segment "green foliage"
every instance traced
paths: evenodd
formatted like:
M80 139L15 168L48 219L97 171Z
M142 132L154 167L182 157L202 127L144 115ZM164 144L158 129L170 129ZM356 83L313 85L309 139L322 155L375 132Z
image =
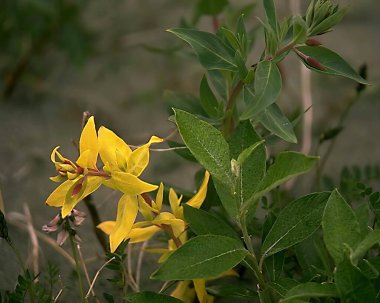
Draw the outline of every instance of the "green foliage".
M245 87L244 92L244 100L247 106L242 115L241 114L241 119L249 119L254 117L260 113L276 101L281 91L282 84L281 75L278 68L276 64L271 61L262 61L258 63L255 74L254 86L253 90L247 86Z
M201 235L191 239L172 253L165 262L161 265L157 271L152 274L152 278L166 281L175 280L184 280L214 278L235 266L244 259L247 253L241 241L229 237L217 235Z
M237 66L234 59L235 55L234 50L230 46L226 44L217 36L213 34L206 32L195 30L193 29L179 28L167 30L175 35L190 44L196 53L199 59L199 61L206 69L211 70L215 69L235 71L237 70Z
M3 92L6 98L10 96L18 83L23 79L24 74L40 77L39 72L41 69L41 60L37 60L39 65L34 64L35 58L44 54L59 51L65 53L72 63L78 64L82 63L91 53L92 45L92 35L89 30L83 23L82 12L85 8L85 1L78 1L74 2L65 0L59 1L48 1L44 0L30 1L26 0L14 1L7 0L2 2L2 10L0 14L0 38L2 42L2 47L0 53L1 57L7 60L6 64L0 67L0 73L2 77L6 79L3 87Z
M180 300L167 295L161 294L156 293L148 291L144 291L144 292L135 293L135 294L127 296L127 302L136 303L144 303L148 302L153 303L179 303L184 302Z
M345 12L329 0L312 0L304 16L290 16L281 21L277 16L274 0L262 0L266 20L261 21L265 36L265 44L256 62L250 62L255 28L247 28L243 14L234 15L232 4L227 0L198 0L195 6L193 22L183 21L180 27L167 30L191 46L204 70L198 94L168 91L164 95L165 102L175 115L169 118L174 123L183 142L166 141L183 158L200 165L199 174L207 170L211 176L209 184L203 183L194 197L195 208L180 202L187 194L178 197L170 190L168 199L165 191L164 200L169 200L172 213L159 207L159 198L147 193L141 193L138 208L143 215L150 211L150 217L143 222L134 222L131 232L122 236L133 243L149 227L162 229L159 237L167 242L158 269L151 275L152 279L173 282L164 284L160 292L140 291L140 259L136 260L138 272L134 281L134 267L125 252L128 240L124 241L114 253L107 252L107 268L114 275L109 280L122 292L123 300L131 303L148 302L209 302L209 295L216 296L215 302L233 302L241 300L264 303L287 302L376 302L380 287L380 195L371 182L380 180L380 169L376 166L345 168L337 185L330 177L327 192L313 192L297 198L293 196L303 189L289 190L285 183L312 170L320 157L306 155L293 150L282 150L270 140L273 135L289 143L297 143L297 136L292 124L278 104L282 90L283 78L292 77L281 71L278 65L293 51L308 68L322 74L343 76L358 82L357 96L363 91L363 85L367 84L365 70L358 73L338 54L326 47L322 47L314 37L330 31L342 18ZM34 22L29 30L33 41L22 50L19 41L3 28L0 37L9 42L5 51L17 49L17 58L35 51L34 44L45 39L51 42L52 34L49 24L56 20L63 22L57 31L57 45L69 45L67 52L74 56L81 48L79 35L83 34L77 5L59 1L62 7L56 12L54 3L31 1L25 7L31 7L39 13L27 17L25 22ZM48 266L47 286L40 282L26 270L19 275L17 287L11 292L3 292L0 302L24 302L27 295L35 302L51 302L59 274L57 267ZM76 167L73 175L89 173L112 181L113 175L104 169L84 169L65 160L61 166ZM214 28L214 33L198 30L195 25L201 17L210 18ZM9 237L4 215L0 211L0 236L14 249ZM343 130L340 126L325 132L319 139L319 145L334 138ZM183 301L162 293L177 283L176 293ZM103 290L103 299L111 303L116 301L114 294ZM120 149L116 149L116 167L125 157ZM255 6L251 4L236 10L248 12ZM10 20L15 17L1 15L2 20ZM67 194L74 197L73 186ZM312 186L310 179L305 177L305 182ZM133 291L126 296L129 286ZM12 21L16 29L19 25Z
M287 151L279 153L275 160L274 164L270 166L266 174L258 186L258 187L254 195L259 196L270 191L291 178L304 173L311 169L315 165L319 158L318 157L308 156L300 153Z
M331 50L327 48L320 46L300 46L296 48L296 49L303 54L316 60L322 65L322 68L317 68L319 67L314 65L309 61L301 56L301 58L306 66L314 71L321 73L332 75L337 75L345 77L356 81L359 83L368 84L368 82L359 75L346 61L337 54Z
M335 264L339 264L343 260L346 249L349 248L354 249L361 239L360 232L360 226L353 211L336 189L334 190L328 200L324 211L322 223L324 241L329 252L335 261Z
M338 297L335 285L331 283L327 283L321 284L313 282L307 282L309 283L300 284L294 287L287 292L284 298L279 302L293 302L294 299L303 298L308 299L306 298L319 297Z
M200 235L205 235L209 234L227 236L232 238L239 239L239 237L235 230L227 223L217 216L209 212L186 205L184 205L184 215L186 220L189 224L191 229L195 234Z
M263 257L269 256L294 245L304 240L313 234L320 226L324 209L330 193L314 193L298 199L292 202L280 212L276 220L265 239L261 249Z

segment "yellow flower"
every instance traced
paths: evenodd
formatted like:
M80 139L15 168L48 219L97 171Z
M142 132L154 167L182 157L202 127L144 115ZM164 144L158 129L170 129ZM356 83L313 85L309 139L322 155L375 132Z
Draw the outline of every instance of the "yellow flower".
M130 243L136 243L148 240L156 234L160 229L172 234L177 243L183 243L187 240L186 229L186 223L183 217L183 208L180 204L182 197L179 197L173 189L170 189L169 202L173 213L161 211L163 202L163 195L164 187L161 182L154 201L143 195L137 195L137 202L135 200L131 211L134 214L128 218L123 218L124 222L129 222L128 228L119 228L117 234L117 241L111 246L115 249L123 240L129 239ZM204 179L198 191L186 204L199 208L202 204L207 194L207 186L209 178L209 174L206 170ZM105 221L98 225L101 230L110 236L115 233L118 220L115 221ZM138 222L133 224L137 214L136 206L138 202L138 209L145 219L145 221ZM133 216L133 222L130 221ZM160 250L160 252L168 252ZM129 213L126 210L125 214Z
M105 172L111 175L110 179L105 181L104 184L109 187L119 190L125 194L132 195L137 195L157 189L157 186L145 182L139 179L139 177L148 165L149 161L149 148L152 143L159 143L164 140L153 135L147 143L132 151L128 145L112 131L104 127L100 127L98 132L99 152L101 159L104 164L103 168Z
M62 207L61 211L62 217L66 217L73 209L77 203L97 189L107 175L99 171L96 166L98 154L98 143L95 126L94 117L90 117L82 131L79 143L79 150L80 154L77 160L74 162L62 156L58 151L59 146L54 149L51 155L51 160L55 165L58 175L50 179L56 182L64 182L53 191L47 199L46 203L50 206L58 207Z

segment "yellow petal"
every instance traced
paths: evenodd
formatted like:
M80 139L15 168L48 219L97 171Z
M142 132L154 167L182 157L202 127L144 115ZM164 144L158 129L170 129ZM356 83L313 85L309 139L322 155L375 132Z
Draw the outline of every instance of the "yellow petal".
M156 196L156 200L155 202L157 206L157 211L160 212L162 207L163 201L163 196L164 186L162 182L161 182Z
M190 285L191 281L189 280L185 280L187 281L182 281L178 282L176 287L172 293L170 295L185 302L186 303L190 303L194 302L195 296L195 292L193 288L190 288Z
M57 175L49 178L51 181L60 183L65 181L66 180L68 179L61 175Z
M116 185L119 190L126 194L131 195L138 195L143 193L152 191L158 188L158 186L151 184L145 182L139 179L135 176L129 173L122 172L118 171L115 171L111 173L111 178L114 185Z
M160 228L156 226L148 226L150 227L140 228L134 228L132 229L127 237L128 238L130 239L129 243L136 243L143 242L149 239L154 236L154 234L161 230L160 229Z
M91 158L91 152L90 150L86 150L82 153L81 153L76 162L77 165L83 168L89 168L87 167L93 168L93 167L91 163L92 159Z
M145 169L149 162L149 149L150 145L154 143L158 143L163 141L164 140L155 136L152 136L148 143L147 143L133 151L128 160L127 165L128 169L127 171L132 174L138 176L142 175L141 174Z
M94 176L87 176L83 181L81 191L73 196L73 186L66 194L65 199L61 212L61 214L63 218L70 214L72 210L76 205L78 203L82 200L87 196L95 191L99 188L102 183L103 179L102 177ZM81 180L78 179L75 183L74 186L78 184Z
M200 208L207 194L207 187L210 175L208 171L205 171L205 174L204 179L198 191L186 204L191 206L195 208Z
M206 281L203 279L194 279L193 281L195 290L199 303L207 303L207 297L206 286L205 288Z
M175 193L174 189L170 188L169 193L169 202L172 210L174 214L177 218L182 218L181 213L179 210L180 209L180 205L182 198L182 196L178 197L176 191Z
M56 188L49 196L46 201L46 204L50 206L57 207L61 207L64 203L66 195L69 190L74 184L77 180L67 180Z
M97 225L97 228L101 229L105 234L110 235L116 224L116 221L104 221Z
M152 213L153 209L146 202L143 197L142 198L140 194L138 197L139 207L139 209L140 213L144 216L145 220L149 221L153 219L153 217Z
M138 202L136 196L123 195L119 201L118 204L116 223L115 226L110 235L110 249L112 253L116 250L119 245L120 245L130 232L136 218L138 211Z
M119 137L115 133L108 129L102 126L98 131L99 153L102 161L107 167L107 163L112 170L117 166L116 149L119 154L123 155L127 160L132 152L129 146Z
M79 143L80 156L81 155L88 150L89 152L86 165L83 164L85 163L77 164L84 168L91 168L96 169L96 165L98 153L98 140L95 127L94 117L93 116L88 119L88 120L82 131Z

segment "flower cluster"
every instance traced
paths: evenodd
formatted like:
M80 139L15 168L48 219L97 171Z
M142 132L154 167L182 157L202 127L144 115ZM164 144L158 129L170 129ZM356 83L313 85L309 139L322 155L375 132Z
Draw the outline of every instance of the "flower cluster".
M161 138L152 136L149 142L132 151L128 145L112 131L103 126L96 132L94 117L90 117L83 129L79 142L79 156L76 161L72 161L62 156L56 146L51 155L51 159L59 175L50 179L56 182L62 182L50 195L45 202L50 206L61 207L61 218L68 216L79 202L95 191L102 185L121 191L123 195L118 204L116 224L110 235L110 244L112 253L116 249L130 231L129 225L132 225L137 214L138 204L138 196L144 193L150 192L158 188L158 186L142 181L139 177L147 166L149 161L149 148L151 144L162 142ZM102 168L98 169L98 156L104 164Z
M150 252L162 254L158 262L164 262L170 254L187 241L187 224L184 218L182 201L183 197L178 195L173 188L169 189L169 211L163 210L164 190L163 182L158 186L142 181L139 177L148 165L149 159L149 149L152 144L164 141L154 136L145 144L133 150L120 138L110 130L102 126L96 132L94 118L90 117L83 130L79 142L79 156L76 161L72 161L62 156L58 151L58 146L52 151L51 159L59 175L51 178L54 182L63 182L51 193L46 202L50 206L61 207L61 214L43 228L49 232L58 230L58 222L77 212L74 208L79 202L103 185L124 193L118 202L116 220L103 222L97 226L110 237L110 251L114 252L123 241L127 240L131 243L138 243L148 240L158 232L163 231L168 234L170 238L167 249L149 249ZM206 293L206 280L202 279L179 282L171 295L190 303L196 296L200 302L213 303L213 297ZM195 208L200 208L205 199L210 175L205 171L204 179L198 191L186 204ZM144 220L136 222L137 214L141 213ZM157 190L154 200L148 193ZM98 156L102 163L102 168L98 166Z

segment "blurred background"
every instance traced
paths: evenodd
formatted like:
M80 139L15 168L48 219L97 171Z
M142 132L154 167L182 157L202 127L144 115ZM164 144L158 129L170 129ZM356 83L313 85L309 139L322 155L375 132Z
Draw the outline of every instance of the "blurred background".
M26 204L30 211L33 226L39 231L59 210L45 206L44 201L56 185L47 178L56 174L49 156L55 146L60 145L62 153L69 158L76 158L75 142L80 135L83 111L88 111L95 116L97 126L104 125L133 145L143 144L152 134L166 138L175 128L168 120L175 90L198 96L199 84L204 71L194 58L190 48L164 30L191 23L194 19L196 0L128 0L77 0L1 0L0 5L0 186L5 213L24 212ZM368 66L368 78L373 85L367 88L348 114L344 127L326 164L324 173L336 179L345 165L377 165L380 161L380 104L379 100L380 64L380 18L380 2L371 0L342 0L336 2L348 8L348 14L334 30L321 38L323 44L337 52L356 69L365 62ZM350 80L312 74L312 85L314 120L314 144L321 133L336 126L340 116L355 92L356 84ZM145 180L175 185L190 191L195 189L194 175L199 168L172 153L157 153L152 153L151 164L145 175ZM255 64L263 46L263 37L257 17L263 18L261 1L230 0L228 11L220 21L232 27L234 18L242 11L246 12L247 28L256 28L256 42L251 58ZM290 116L300 108L300 86L299 63L291 54L283 64L284 89L279 103ZM17 277L16 262L8 247L0 240L0 289L13 288ZM106 189L92 196L102 220L115 218L117 197ZM89 219L80 230L84 255L88 258L99 256L103 253L91 232L92 226ZM10 234L26 259L31 248L28 232L10 224ZM66 261L43 241L39 240L41 265L48 261L62 264ZM212 32L212 18L202 15L197 21L198 28ZM290 15L289 1L277 1L280 16ZM95 262L91 273L102 263ZM287 148L298 150L300 146L294 145ZM309 187L296 189L305 193ZM151 274L147 270L145 278Z

